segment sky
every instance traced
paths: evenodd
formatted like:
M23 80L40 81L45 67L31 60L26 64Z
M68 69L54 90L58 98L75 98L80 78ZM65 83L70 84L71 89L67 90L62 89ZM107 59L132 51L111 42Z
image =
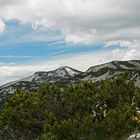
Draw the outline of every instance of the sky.
M140 54L140 0L0 0L0 85L4 84L11 81L17 80L30 75L37 71L46 71L53 70L61 66L70 66L79 70L83 71L87 70L91 66L92 66L116 60L140 60Z

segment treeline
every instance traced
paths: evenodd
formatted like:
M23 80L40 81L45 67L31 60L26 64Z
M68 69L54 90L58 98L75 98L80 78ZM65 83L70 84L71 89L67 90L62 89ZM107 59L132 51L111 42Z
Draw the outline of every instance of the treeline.
M130 134L140 129L140 116L138 112L138 108L140 108L140 88L135 87L134 83L128 80L127 73L119 76L113 80L107 80L101 81L98 87L95 83L89 82L82 82L79 84L70 84L64 88L59 84L43 84L37 92L33 94L26 92L22 93L17 90L14 95L6 100L3 108L0 113L0 139L3 140L123 140L127 138Z

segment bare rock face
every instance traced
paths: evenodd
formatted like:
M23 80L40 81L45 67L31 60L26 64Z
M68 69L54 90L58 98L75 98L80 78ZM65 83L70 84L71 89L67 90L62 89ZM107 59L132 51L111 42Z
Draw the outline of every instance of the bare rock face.
M46 83L47 82L51 83L60 82L66 83L83 81L87 81L89 80L95 82L109 78L114 78L118 75L125 72L128 72L130 76L130 78L136 85L140 87L140 60L134 60L130 61L114 61L107 63L91 67L87 70L88 71L82 72L80 71L67 66L64 66L57 69L53 71L43 71L37 72L30 76L4 85L0 87L0 100L7 97L8 96L13 94L17 88L22 91L28 91L33 92L37 90L42 83Z

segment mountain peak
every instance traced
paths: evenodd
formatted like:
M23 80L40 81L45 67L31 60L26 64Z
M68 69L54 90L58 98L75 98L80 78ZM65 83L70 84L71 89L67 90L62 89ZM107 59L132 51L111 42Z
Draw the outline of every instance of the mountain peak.
M72 69L71 67L67 66L62 66L57 69L56 70L58 70L58 69L61 70Z
M68 66L63 66L53 71L57 74L59 75L57 76L61 76L70 75L71 76L76 75L80 73L81 73L81 72Z
M40 84L47 82L53 83L56 82L62 82L66 83L71 82L75 82L91 80L95 82L106 79L107 78L112 78L117 76L118 75L127 71L130 73L131 78L135 83L135 85L140 87L140 61L138 60L132 60L130 61L114 61L107 63L91 67L86 72L82 72L72 68L68 66L63 66L55 70L49 71L41 71L37 72L32 75L14 82L9 83L4 85L0 87L0 99L4 98L12 94L13 94L17 87L22 91L35 91L39 88Z

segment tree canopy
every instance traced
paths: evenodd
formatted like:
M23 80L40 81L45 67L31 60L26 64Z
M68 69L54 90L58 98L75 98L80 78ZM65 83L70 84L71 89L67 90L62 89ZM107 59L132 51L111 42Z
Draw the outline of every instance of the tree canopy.
M127 138L129 134L135 131L140 129L140 116L138 110L140 107L140 89L134 85L134 83L128 80L127 73L119 76L113 80L106 80L102 81L98 84L89 81L87 82L82 82L78 84L74 84L72 83L64 87L60 84L43 84L37 92L31 95L29 92L21 92L17 90L13 96L8 98L5 102L4 106L0 112L0 139L5 140L71 140L122 140Z

